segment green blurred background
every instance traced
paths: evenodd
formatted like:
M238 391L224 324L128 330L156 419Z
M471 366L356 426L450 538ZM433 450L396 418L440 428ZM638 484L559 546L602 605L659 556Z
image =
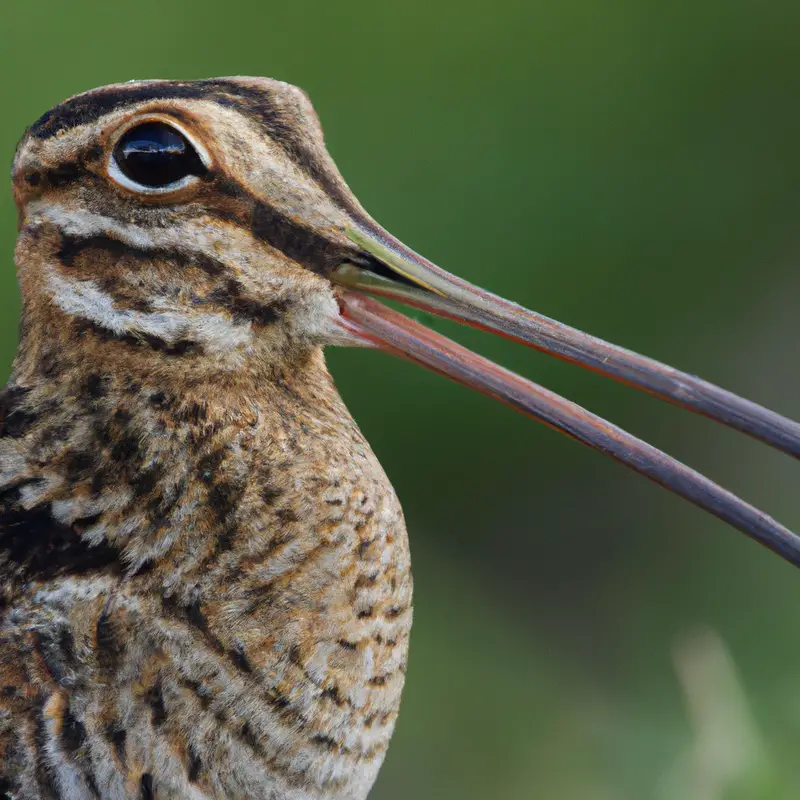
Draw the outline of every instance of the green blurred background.
M797 304L800 250L800 4L795 0L609 0L493 0L189 1L69 2L4 0L0 33L0 152L7 165L25 126L63 97L109 82L138 78L246 74L276 76L306 88L323 119L331 152L364 206L396 235L451 270L535 309L698 374L795 417L800 417ZM480 396L378 353L331 352L335 379L403 499L416 563L416 618L407 688L397 733L373 797L523 800L531 798L699 800L800 797L800 574L722 524L614 464ZM738 435L597 377L516 346L464 330L458 338L672 452L798 529L798 464ZM6 375L15 348L18 302L12 258L16 219L9 191L0 196L0 370Z

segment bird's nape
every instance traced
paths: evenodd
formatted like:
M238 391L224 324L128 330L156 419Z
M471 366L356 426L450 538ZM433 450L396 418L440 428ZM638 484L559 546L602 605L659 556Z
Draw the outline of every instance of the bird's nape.
M596 371L732 427L795 457L800 457L800 424L689 374L594 337L498 297L447 272L411 250L365 216L347 229L348 236L382 265L380 272L346 264L332 274L332 280L347 288L341 299L342 321L349 331L374 345L487 394L613 458L732 525L793 564L800 567L800 537L763 512L663 452L579 406L503 368L369 298L364 293L380 296L503 336Z

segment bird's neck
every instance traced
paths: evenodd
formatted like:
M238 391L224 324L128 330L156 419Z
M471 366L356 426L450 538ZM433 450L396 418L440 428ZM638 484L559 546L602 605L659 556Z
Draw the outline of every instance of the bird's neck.
M106 342L107 355L90 334L85 341L69 329L69 320L59 320L52 331L24 327L19 354L0 409L0 496L4 509L44 523L50 517L64 535L92 545L84 552L82 547L71 548L58 567L66 572L104 561L128 575L157 572L174 582L180 574L188 580L194 571L207 572L210 563L242 545L259 530L284 531L298 512L283 500L291 464L302 461L315 473L309 450L313 450L319 472L326 473L329 451L349 447L362 439L332 383L320 350L314 350L286 370L263 370L256 386L256 369L198 384L184 374L177 354L174 380L167 380L156 370L121 368L114 358L119 342ZM30 547L50 547L50 542L31 536ZM34 553L18 553L18 558L39 561Z
M411 578L405 526L394 492L331 382L320 350L257 386L190 391L184 384L106 368L103 362L84 362L74 352L50 359L32 359L24 342L12 379L0 399L0 560L5 598L23 619L39 620L48 597L89 626L92 659L126 666L125 675L144 673L155 658L165 686L178 687L167 703L168 717L185 730L223 730L230 752L199 741L193 745L203 764L247 788L236 796L265 796L269 787L285 786L273 796L305 798L366 798L391 736L403 684L411 616ZM115 691L125 683L115 671L106 681ZM248 771L255 761L266 766L253 778Z

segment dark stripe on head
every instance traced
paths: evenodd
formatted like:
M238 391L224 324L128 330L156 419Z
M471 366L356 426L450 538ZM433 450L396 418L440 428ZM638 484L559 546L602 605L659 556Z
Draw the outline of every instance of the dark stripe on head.
M127 259L148 264L155 260L166 261L182 270L193 267L201 270L213 278L220 278L218 285L206 297L194 297L195 303L228 311L236 323L252 322L256 325L267 326L277 321L287 309L289 303L283 300L265 304L247 296L246 290L239 281L230 276L232 270L221 261L200 252L188 252L160 247L148 248L130 245L109 235L93 235L87 236L69 235L61 232L61 247L56 255L60 264L68 269L74 267L77 258L86 252L106 255L111 261ZM117 307L146 312L152 311L151 305L146 298L131 298L117 271L97 280L101 289L115 300Z
M170 356L181 356L191 354L202 355L204 351L201 344L193 340L181 339L170 342L152 334L140 333L136 335L117 333L92 321L84 319L76 319L76 325L80 334L89 333L96 336L105 342L120 342L135 348L141 348L148 347L153 350L158 351Z
M191 82L147 82L99 89L66 101L50 111L31 127L30 132L34 138L45 139L78 125L91 123L108 113L126 106L154 100L191 99L211 101L233 109L253 122L284 152L291 162L319 184L336 203L359 214L335 167L324 152L321 141L316 141L316 120L309 131L298 98L278 84L257 86L224 79ZM233 222L311 271L325 275L344 261L357 258L357 248L334 244L328 237L253 195L229 175L212 171L206 181L208 194L200 208L202 214ZM42 174L39 179L58 186L85 175L94 176L81 162L61 165ZM65 264L75 257L75 250L67 246L61 252ZM101 237L95 237L94 245L113 246L110 242L100 243ZM88 148L87 157L96 157L96 148ZM158 252L150 251L152 257L158 257ZM122 245L127 252L133 249Z
M105 115L130 105L151 101L188 99L213 101L221 105L235 110L255 122L284 152L290 160L323 188L342 207L352 211L357 209L334 166L320 157L309 144L309 132L303 129L291 106L286 108L284 102L275 102L279 89L260 88L228 79L212 79L200 81L178 82L172 81L137 83L94 90L67 100L44 114L28 131L36 139L49 139L66 130L96 121Z
M24 178L29 185L35 187L40 186L54 188L60 188L71 184L79 180L98 182L101 178L93 172L90 166L102 157L102 149L99 145L93 144L82 149L73 160L64 161L54 166L47 168L41 167L25 174Z
M186 210L190 217L211 218L238 226L312 272L325 275L346 260L356 261L359 257L357 247L340 246L312 228L276 209L268 203L256 197L237 181L225 174L217 173L209 182L207 203L199 205L196 210ZM187 267L196 267L214 278L231 270L220 260L199 251L185 251L163 247L144 247L130 244L117 238L110 233L86 235L67 234L61 231L61 246L57 254L59 261L65 266L73 266L76 259L86 250L102 250L119 259L128 257L143 261L158 259L170 260ZM122 224L126 220L113 216Z
M330 241L309 228L298 224L272 207L266 202L256 201L253 211L251 230L255 237L264 241L283 253L288 257L309 269L324 274L338 266L342 259L338 249L332 247Z
M236 279L229 279L223 288L212 290L206 301L213 305L217 305L231 313L234 322L242 322L249 321L259 326L267 326L279 320L288 307L288 301L277 301L267 304L246 297L243 286Z
M42 173L44 178L45 183L57 188L68 184L74 181L86 173L85 167L76 162L64 162L56 167L46 170Z
M31 187L52 188L58 189L74 183L79 180L96 182L100 178L93 173L81 161L70 161L51 168L34 170L24 174L24 179Z
M132 245L115 238L109 234L83 236L66 234L61 232L61 245L57 256L62 265L70 267L74 265L75 259L87 250L101 250L113 257L121 259L126 257L145 262L161 259L171 261L184 268L195 267L214 277L221 275L228 270L225 264L217 259L200 252L188 252L159 247L145 248Z
M48 139L75 127L97 121L101 117L131 104L161 99L208 99L209 89L205 82L177 82L166 81L162 82L133 83L126 85L102 88L82 94L67 100L47 112L29 128L30 135L38 139Z
M276 209L268 203L253 196L247 189L231 178L221 176L213 184L215 192L239 203L243 207L232 213L209 208L207 213L225 221L230 221L250 230L254 236L311 271L326 274L352 255L316 231Z

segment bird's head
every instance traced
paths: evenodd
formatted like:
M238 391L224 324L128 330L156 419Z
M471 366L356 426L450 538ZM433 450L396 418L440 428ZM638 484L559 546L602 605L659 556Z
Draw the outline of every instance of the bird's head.
M13 182L21 228L18 261L27 317L56 314L66 326L94 333L110 356L171 378L172 370L204 379L249 367L257 370L292 361L309 349L349 338L336 321L340 314L330 274L344 263L368 265L371 259L346 234L350 218L364 215L326 152L319 122L305 94L291 85L264 79L235 78L192 82L144 81L110 86L73 97L46 114L29 129L14 159Z
M13 185L21 222L17 255L23 299L23 334L30 360L51 358L51 343L82 349L82 357L111 363L115 369L160 380L210 386L214 381L267 380L274 370L289 371L325 344L359 344L381 347L483 391L612 456L736 526L791 561L800 564L800 540L772 519L660 452L575 405L476 356L365 295L377 295L500 334L606 374L732 426L796 456L800 455L800 425L687 374L587 335L479 289L437 267L393 238L367 215L344 182L326 150L319 122L303 91L266 78L229 78L192 82L146 81L109 86L71 98L44 115L24 135L13 164Z

